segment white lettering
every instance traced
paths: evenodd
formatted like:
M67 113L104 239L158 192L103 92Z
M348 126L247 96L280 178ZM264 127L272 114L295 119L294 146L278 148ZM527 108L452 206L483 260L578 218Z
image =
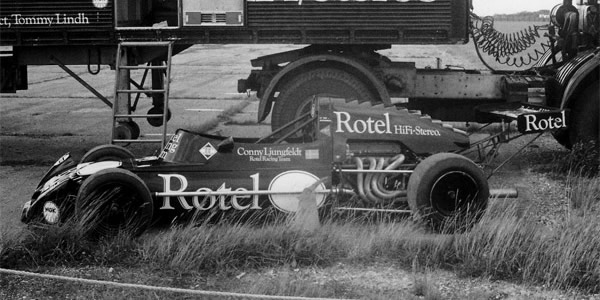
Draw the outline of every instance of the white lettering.
M231 201L232 207L236 210L245 210L249 208L250 208L251 204L249 204L245 206L240 205L238 201L238 199L247 199L251 197L249 196L241 196L233 195ZM239 188L234 191L238 192L247 192L247 190L243 188Z
M183 192L187 188L188 184L186 177L178 174L168 174L164 175L162 174L158 174L159 177L163 178L163 191L167 193L174 192ZM171 205L170 201L170 197L163 197L163 206L159 209L175 209ZM177 198L184 209L189 210L193 208L193 206L190 206L186 201L184 197L178 196ZM180 190L171 190L171 178L175 178L175 179L179 180L180 186Z
M61 15L57 13L56 16L56 20L57 20L56 24L61 25L82 24L90 24L89 20L85 15L85 13L80 13L75 17L67 16L66 14L62 14L62 17Z
M216 197L214 196L204 196L204 197L201 204L199 201L199 196L193 196L192 199L193 204L196 209L203 211L211 209L215 205L216 201ZM207 188L201 188L196 191L198 192L211 192L213 191ZM205 207L204 205L208 201L206 200L210 200L209 205Z
M386 132L385 128L387 127L384 121L382 120L377 120L375 123L375 133L382 134L386 133Z
M526 125L526 131L539 130L539 129L535 123L536 119L537 119L535 115L525 115ZM531 128L532 126L533 128L533 129Z
M227 205L225 202L227 196L223 195L220 195L219 198L219 208L222 210L228 210L232 208L232 207ZM226 186L224 182L217 190L218 191L231 191L231 188L226 188Z
M566 120L566 116L565 111L562 111L560 117L554 117L550 116L546 119L538 119L538 115L524 115L525 121L525 132L532 132L539 131L552 130L567 127Z
M250 176L252 178L253 182L253 189L254 191L258 191L259 189L259 173L257 173ZM253 198L253 206L250 208L253 209L262 209L260 208L258 200L259 200L259 196L258 195L254 195Z
M544 119L542 119L538 122L538 126L540 130L544 130L548 129L549 125L549 124L548 120Z
M14 24L19 25L46 25L51 26L53 23L53 19L52 17L44 16L24 17L20 14L13 14L10 16L14 18Z
M259 203L259 195L252 195L252 202L245 205L240 204L239 200L250 199L251 195L243 195L243 192L249 192L244 188L238 188L234 190L242 195L209 195L214 192L209 188L203 187L196 190L196 192L205 194L204 196L200 195L192 196L191 199L193 206L188 203L185 197L181 196L176 196L180 204L183 209L188 210L195 208L198 210L205 211L214 208L217 203L220 210L228 210L232 209L239 210L248 210L246 209L258 210L262 209ZM185 176L177 174L158 174L159 177L163 178L163 189L165 193L178 193L185 192L188 186L188 181ZM260 174L257 173L250 176L252 180L252 186L254 191L259 191L259 178ZM163 199L163 206L159 209L166 209L171 210L175 208L171 205L171 197L165 196ZM230 192L233 190L227 187L225 182L214 193L223 192ZM180 185L179 189L172 189L172 179L178 180ZM227 204L230 198L231 205ZM202 196L202 201L199 200Z
M436 129L430 129L422 128L418 126L414 127L410 125L391 124L389 113L383 114L384 119L374 119L370 116L365 120L353 120L350 114L346 112L334 111L334 113L337 117L337 127L335 132L342 133L346 132L351 133L356 133L361 134L365 133L372 134L385 134L408 135L431 136L441 136L441 132Z
M354 132L350 126L348 122L350 121L350 114L346 112L339 112L335 111L334 114L336 114L337 118L337 128L336 132L341 133L345 132L342 128L342 125L344 125L346 129L346 132L354 133L352 132ZM342 119L342 116L344 116L345 120Z
M367 124L365 121L361 120L358 120L354 122L354 131L358 133L364 133L367 129ZM359 126L361 127L363 128L359 128ZM369 119L370 121L370 118Z
M393 133L391 131L390 125L391 125L389 113L386 113L384 114L386 126L386 131L385 133L389 134Z
M2 17L4 18L0 18L0 26L8 26L6 27L11 28L12 25L13 24L8 21L8 17Z
M564 109L561 113L561 118L557 118L555 124L555 128L561 128L566 127L566 117Z

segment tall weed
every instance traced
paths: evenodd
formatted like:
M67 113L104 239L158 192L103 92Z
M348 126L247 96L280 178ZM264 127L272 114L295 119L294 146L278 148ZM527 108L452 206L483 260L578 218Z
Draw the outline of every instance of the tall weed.
M145 234L139 239L124 237L91 242L81 239L81 235L67 228L47 230L42 234L34 231L18 241L3 239L0 244L0 257L4 266L15 257L34 266L83 262L102 264L134 262L181 273L194 271L213 272L243 268L282 266L326 266L337 262L366 263L384 261L410 266L416 263L429 269L448 268L472 276L485 276L559 288L575 288L590 292L600 292L600 218L596 217L600 201L598 191L600 178L572 177L567 180L571 205L567 215L559 218L558 222L551 226L544 225L529 217L531 213L523 212L523 205L515 201L491 201L488 211L469 231L451 234L434 234L408 220L398 222L330 219L323 220L321 228L313 232L297 231L282 222L259 223L255 222L240 222L189 224Z

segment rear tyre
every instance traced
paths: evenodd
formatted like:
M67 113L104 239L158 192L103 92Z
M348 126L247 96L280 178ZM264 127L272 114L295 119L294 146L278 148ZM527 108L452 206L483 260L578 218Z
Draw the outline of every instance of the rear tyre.
M116 145L109 144L105 145L102 145L95 147L90 150L81 158L80 163L94 162L107 161L119 161L129 159L133 159L134 157L133 153L129 150L123 147Z
M279 128L302 115L310 110L312 101L315 96L326 96L344 98L347 102L352 100L367 101L373 103L377 101L374 95L369 91L368 86L352 75L346 72L337 69L327 68L319 68L301 74L291 79L281 88L281 92L274 105L272 115L271 126L273 131Z
M599 120L600 108L599 82L596 81L585 89L582 93L577 104L572 108L571 115L571 122L569 132L569 136L571 144L572 145L583 142L584 143L594 143L598 145L600 126Z
M482 170L469 159L460 155L448 153L439 153L431 156L419 163L409 178L407 193L409 205L416 220L428 223L437 231L460 231L469 228L479 220L487 206L489 195L489 189L487 180Z
M85 180L79 190L77 197L75 211L80 228L85 235L92 236L110 236L121 232L135 236L141 234L151 222L153 214L153 203L149 189L141 179L130 171L119 169L105 169L94 174Z
M585 89L578 100L580 101L572 108L571 115L571 121L569 131L570 142L574 160L577 166L583 174L596 175L598 172L598 167L600 163L600 120L599 116L600 112L600 99L599 82L597 81Z

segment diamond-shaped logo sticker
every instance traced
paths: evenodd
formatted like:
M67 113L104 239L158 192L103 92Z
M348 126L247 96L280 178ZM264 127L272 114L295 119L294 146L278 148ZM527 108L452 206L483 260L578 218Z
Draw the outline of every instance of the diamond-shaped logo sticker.
M207 160L208 160L214 156L217 152L217 150L209 143L206 144L206 145L202 147L199 151L205 158Z

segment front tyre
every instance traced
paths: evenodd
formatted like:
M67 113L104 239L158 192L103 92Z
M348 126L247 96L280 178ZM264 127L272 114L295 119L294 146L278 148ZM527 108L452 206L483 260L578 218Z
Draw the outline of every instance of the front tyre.
M311 102L315 96L328 96L346 99L346 101L359 100L360 102L367 101L373 103L377 102L376 99L365 84L354 76L347 72L331 68L318 68L298 75L287 82L281 89L273 108L271 124L273 132L279 128L309 111L311 107Z
M133 153L129 150L121 146L108 144L95 147L90 150L81 158L80 163L94 162L109 161L119 161L129 159L133 159L134 157Z
M487 206L489 195L489 188L487 180L482 170L469 159L460 155L449 153L439 153L431 156L419 163L410 177L407 190L408 202L415 219L428 223L437 231L457 231L470 228L481 217Z
M153 203L149 189L138 176L129 171L121 169L105 169L94 174L85 180L79 190L76 201L75 214L78 218L78 224L85 235L102 236L109 236L122 232L136 236L142 233L151 222L153 214Z

